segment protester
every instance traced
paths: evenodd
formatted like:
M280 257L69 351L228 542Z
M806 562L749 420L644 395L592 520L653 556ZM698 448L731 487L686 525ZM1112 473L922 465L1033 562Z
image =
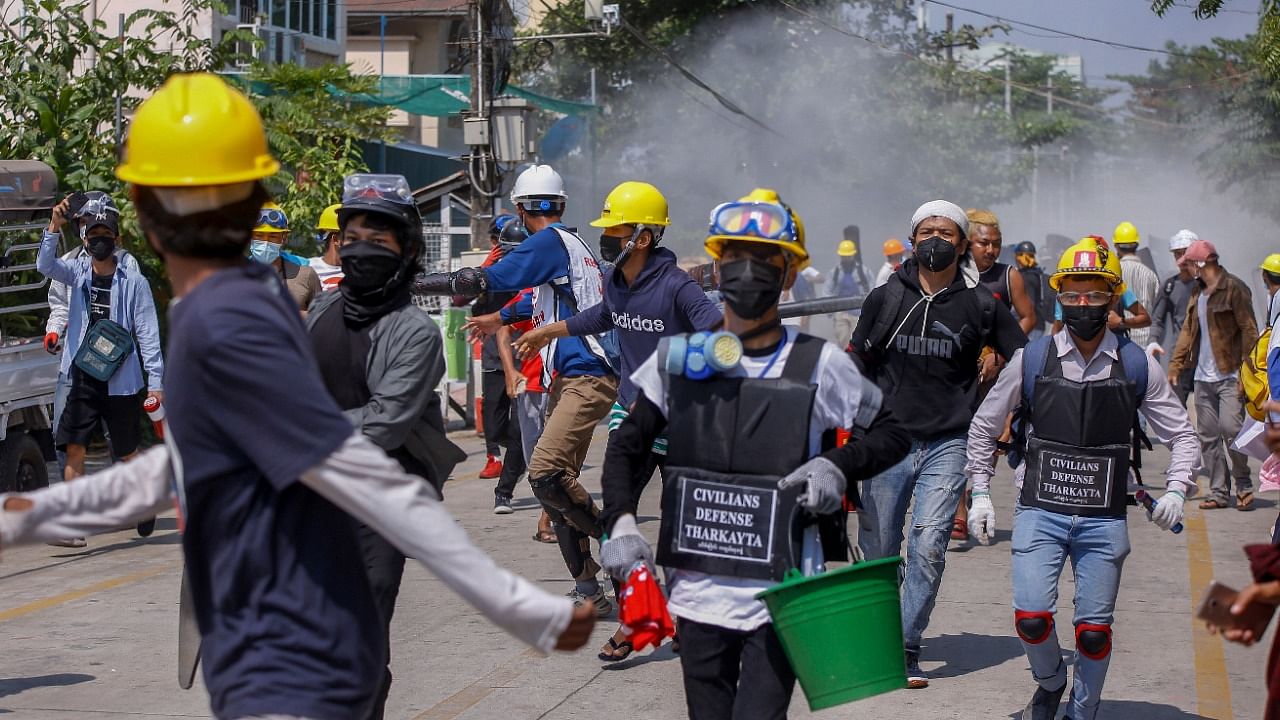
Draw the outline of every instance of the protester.
M675 254L659 244L670 221L667 201L658 189L648 183L629 181L615 187L606 198L601 214L590 225L604 229L600 239L601 258L613 266L604 276L603 301L566 320L533 329L522 336L516 346L521 357L536 354L552 339L571 336L582 337L616 330L620 360L618 396L611 409L608 425L612 434L622 422L635 401L637 390L630 378L643 361L654 353L662 337L715 329L723 322L721 313L687 274L677 267ZM664 465L667 437L659 436L654 442L651 455L635 487L636 503L655 470ZM620 628L601 652L599 658L613 663L630 656L633 646Z
M887 239L882 247L885 260L876 275L874 287L878 288L886 284L890 276L897 271L903 260L905 253L905 248L900 240L896 238Z
M1194 368L1194 390L1197 432L1200 438L1203 467L1210 477L1210 496L1199 504L1202 509L1229 508L1233 483L1237 510L1253 510L1252 482L1247 456L1229 448L1242 427L1244 412L1239 385L1239 370L1246 351L1253 349L1259 335L1253 310L1251 293L1246 283L1222 268L1214 243L1201 239L1191 243L1180 261L1198 281L1189 299L1187 315L1168 367L1168 383L1175 386L1183 369Z
M977 540L987 545L995 533L995 510L989 493L997 442L1012 411L1025 422L1017 444L1025 457L1015 476L1021 490L1014 513L1012 547L1013 602L1016 628L1038 687L1021 716L1025 720L1054 720L1067 683L1067 667L1059 646L1054 622L1059 576L1070 557L1076 585L1074 679L1067 716L1077 720L1091 720L1096 717L1112 648L1112 624L1122 567L1130 549L1126 518L1126 484L1130 433L1139 412L1172 452L1165 492L1155 506L1151 519L1167 531L1183 519L1185 497L1195 489L1193 477L1199 453L1187 414L1162 376L1159 363L1136 344L1105 331L1108 314L1120 297L1121 265L1107 250L1085 240L1066 250L1051 281L1065 312L1067 330L1038 339L1017 352L978 411L969 430L966 471L975 486L969 525Z
M1015 259L1019 273L1022 277L1022 282L1036 312L1036 322L1028 333L1029 340L1033 340L1043 335L1049 318L1053 315L1054 294L1048 283L1048 279L1038 265L1036 245L1028 241L1022 241L1015 246Z
M267 196L260 181L277 173L260 119L248 99L211 73L175 74L136 111L117 173L130 187L146 239L163 261L177 299L170 313L167 445L87 478L26 494L8 494L0 502L0 542L3 546L106 530L169 508L174 487L186 522L182 542L202 643L202 663L213 716L228 720L274 715L316 719L363 720L379 690L385 654L377 613L359 554L352 516L374 528L403 553L420 561L492 621L541 651L581 647L594 622L589 604L577 609L500 568L470 542L427 483L409 474L346 421L324 386L295 305L268 267L243 260L259 209Z
M778 542L773 551L799 565L799 552L793 541L793 502L806 522L835 513L843 520L841 505L847 482L863 480L904 455L908 439L889 411L882 410L880 393L836 346L781 325L776 304L807 255L789 209L777 202L741 201L722 204L713 211L706 251L721 262L725 330L734 335L718 337L715 357L735 356L733 366L703 377L698 362L683 362L680 371L673 369L671 352L678 340L688 349L700 335L664 339L631 377L638 393L630 414L611 438L603 469L604 519L610 538L602 550L602 560L613 577L624 578L637 563L653 563L653 552L636 527L637 489L655 439L665 431L669 438L660 544L656 562L667 569L670 613L679 619L680 654L688 716L693 720L784 719L796 680L766 609L754 595L779 580L787 563L748 563L730 547L722 554L678 551L671 540L701 527L694 520L699 489L728 487L763 500L755 518ZM824 449L822 436L837 428L856 428L857 440L839 449ZM764 414L749 411L754 403L766 403L772 410Z
M975 408L981 349L990 345L1002 356L1009 357L1027 341L1013 317L980 283L969 248L966 212L952 203L936 199L921 206L911 218L910 237L914 253L883 287L871 291L850 344L865 373L879 385L890 408L913 440L909 456L866 484L859 513L859 547L868 560L899 555L907 509L914 499L901 601L909 687L928 687L928 678L919 666L921 641L940 586L954 515L964 487L965 436Z
M338 292L319 296L307 318L307 329L319 366L321 380L351 425L400 464L406 473L426 479L439 494L453 468L466 454L447 439L438 393L434 392L445 372L442 338L437 324L411 304L410 290L423 250L420 216L408 185L402 176L355 174L344 180L344 201L337 213L341 235L339 256L344 277ZM361 522L356 531L368 578L381 621L381 645L386 648L382 683L368 718L381 720L392 679L389 649L390 628L406 557L374 529Z
M65 452L64 480L71 480L84 475L86 447L101 424L107 425L113 456L126 461L137 452L140 439L141 401L138 394L145 386L148 396L162 399L164 367L159 340L159 327L150 286L136 268L120 261L115 252L119 237L119 214L113 201L103 193L94 193L76 212L80 241L88 254L69 261L58 257L59 242L70 211L71 197L54 208L50 223L42 237L36 263L39 272L71 289L65 345L59 371L69 379L65 405L57 424L56 446ZM76 537L58 543L70 547L84 547L85 539ZM123 351L101 356L99 347L118 347Z
M1113 243L1120 260L1125 285L1145 308L1155 310L1160 299L1160 280L1153 270L1145 265L1137 253L1141 234L1133 224L1127 221L1118 224L1113 233ZM1151 342L1152 334L1151 326L1133 328L1129 330L1129 338L1144 349Z
M590 538L601 538L598 507L578 479L597 423L607 415L617 393L618 380L599 337L555 339L542 349L543 385L550 388L548 416L528 467L531 489L551 517L564 561L576 584L570 595L580 602L592 600L602 617L613 609L598 578L599 567L590 554ZM503 325L533 316L540 326L567 318L602 301L603 281L599 263L585 242L560 222L567 200L562 177L548 165L533 165L518 176L510 196L522 224L532 234L493 266L425 275L418 284L423 292L473 297L493 292L516 292L533 286L531 298L512 309L473 317L466 328L492 335Z
M340 204L334 204L325 208L317 222L317 241L322 255L309 259L309 265L315 272L320 282L322 290L326 292L336 289L343 278L340 255L341 238L337 215Z
M1024 333L1029 333L1036 327L1037 313L1030 294L1026 290L1021 273L1015 272L1011 266L998 261L1002 248L1002 234L997 216L988 210L970 209L967 213L971 239L971 251L975 265L979 273L979 280L1006 309L1013 311Z
M1170 238L1169 247L1179 271L1165 279L1157 296L1153 314L1154 328L1151 339L1155 346L1148 348L1158 357L1166 356L1166 348L1171 349L1175 346L1187 315L1187 309L1193 290L1198 284L1198 280L1192 273L1190 266L1182 263L1181 259L1193 241L1200 239L1194 232L1183 228ZM1177 383L1172 386L1184 406L1193 392L1194 368L1186 366L1180 373Z
M506 392L506 381L496 336L487 335L481 339L481 412L486 451L486 463L477 476L481 479L499 479L495 489L494 514L509 514L513 511L510 504L511 492L526 469L522 449L519 425L512 400ZM501 259L509 250L500 243L500 236L506 225L516 220L513 215L504 213L496 216L490 223L488 235L491 250L481 266L486 268ZM472 309L473 314L482 314L496 310L486 303L478 302ZM503 448L507 454L503 460Z
M283 210L275 202L266 202L260 211L249 249L249 255L254 261L273 267L284 282L295 303L305 316L311 303L322 291L321 282L316 272L305 261L284 252L283 248L289 237L289 221Z
M1152 322L1148 306L1142 304L1131 289L1123 286L1120 304L1108 315L1108 329L1127 337L1132 330L1148 327ZM1055 301L1054 320L1051 333L1055 335L1064 327L1062 306ZM1096 235L1090 235L1085 238L1093 242L1098 246L1109 251L1109 246L1103 237Z
M853 297L865 294L867 290L867 283L859 251L858 237L860 233L857 226L847 226L844 233L845 237L838 245L837 250L839 261L828 276L826 292L827 297ZM858 310L846 310L831 314L834 323L833 340L839 346L846 345L858 318Z

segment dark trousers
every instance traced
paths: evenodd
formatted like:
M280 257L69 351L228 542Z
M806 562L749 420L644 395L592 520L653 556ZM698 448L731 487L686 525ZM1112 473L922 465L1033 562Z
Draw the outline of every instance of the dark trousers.
M500 454L503 447L506 451L503 460L503 469L495 487L495 497L512 498L518 480L526 469L515 403L506 393L505 374L500 371L482 372L482 411L487 453L496 456Z
M367 716L368 720L382 720L392 678L390 667L390 627L401 582L405 563L405 556L376 531L359 523L357 533L370 585L382 624L384 655L385 665L382 680L372 708Z
M690 720L785 720L795 683L795 676L771 623L748 633L680 619L678 627L682 673Z

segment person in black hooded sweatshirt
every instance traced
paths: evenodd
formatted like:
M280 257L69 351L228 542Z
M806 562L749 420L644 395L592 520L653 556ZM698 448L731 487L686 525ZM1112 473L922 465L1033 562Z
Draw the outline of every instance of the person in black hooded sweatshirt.
M907 458L864 484L859 512L859 547L868 560L899 555L908 505L915 498L902 592L902 615L909 688L927 688L928 680L919 665L920 644L940 585L954 513L965 487L966 435L976 407L981 348L990 345L1003 357L1011 357L1027 340L1011 313L979 285L978 273L968 252L968 221L964 210L952 203L936 199L921 206L912 218L910 239L915 253L882 285L868 296L850 343L856 359L884 393L886 405L906 428L913 442Z

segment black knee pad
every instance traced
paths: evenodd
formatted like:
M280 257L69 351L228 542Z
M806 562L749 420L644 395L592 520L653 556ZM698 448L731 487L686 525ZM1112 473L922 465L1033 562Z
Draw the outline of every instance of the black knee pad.
M564 523L553 521L552 527L557 539L557 543L560 549L567 568L572 577L577 578L584 573L588 557L582 550L580 544L581 535Z
M584 505L577 502L569 495L562 484L565 474L563 470L537 478L530 478L529 482L534 495L556 522L558 517L581 532L599 540L603 535L603 529L594 505L589 502Z
M1054 627L1053 614L1043 611L1031 612L1016 610L1015 615L1015 628L1020 638L1030 644L1038 644L1043 642L1048 638Z
M1093 660L1102 660L1110 654L1112 642L1112 631L1110 625L1102 625L1082 623L1076 626L1076 638L1077 650L1086 657Z

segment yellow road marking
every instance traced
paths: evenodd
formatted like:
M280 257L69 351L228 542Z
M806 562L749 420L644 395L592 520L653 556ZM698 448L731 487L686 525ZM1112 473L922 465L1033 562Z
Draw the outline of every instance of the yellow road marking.
M73 601L154 576L174 568L170 566L162 566L104 581L87 587L34 601L8 610L0 611L0 623Z
M1190 582L1191 617L1196 683L1197 713L1202 717L1220 720L1229 720L1233 717L1229 680L1227 674L1223 641L1217 636L1210 634L1203 621L1194 616L1201 599L1214 576L1212 554L1203 512L1188 503L1188 511L1183 522L1187 536L1187 553Z
M413 720L452 720L490 695L497 688L508 684L526 670L532 660L541 657L541 653L533 649L528 649L512 662L502 665L445 699L414 717Z

